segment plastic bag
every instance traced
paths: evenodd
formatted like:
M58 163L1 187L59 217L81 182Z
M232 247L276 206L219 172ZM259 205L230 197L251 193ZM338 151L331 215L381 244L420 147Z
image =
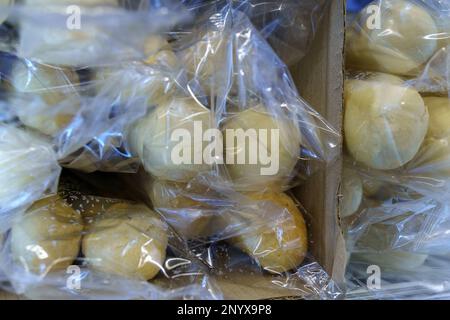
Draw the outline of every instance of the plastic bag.
M388 299L405 298L420 299L426 297L438 299L448 297L448 246L447 242L449 202L448 155L448 125L447 113L449 109L448 62L448 4L444 1L403 0L399 1L381 0L372 2L360 12L348 29L347 46L347 67L349 72L345 90L344 133L348 157L345 163L343 197L341 209L342 224L346 239L349 262L347 269L347 282L350 298Z
M66 188L73 186L66 181L60 187L60 192L56 195L39 200L21 216L17 218L8 233L0 253L0 268L12 286L5 288L34 299L118 299L203 299L220 298L220 292L214 291L214 284L209 280L204 267L171 232L167 224L154 212L142 204L119 199L105 198Z
M172 45L185 70L179 75L173 96L168 95L146 116L133 125L129 133L129 140L132 152L140 157L146 171L160 179L182 182L186 182L198 175L219 176L233 180L235 190L254 191L263 188L288 189L317 170L318 166L331 162L335 158L339 136L318 114L301 99L285 66L243 13L225 6L220 13L212 16L195 31L175 41Z
M77 1L61 1L43 0L41 1L25 1L21 4L16 4L10 12L9 21L19 29L20 37L14 51L18 56L46 64L80 68L106 64L119 63L126 61L141 60L154 53L146 44L148 37L159 34L176 24L188 18L187 12L175 1L136 1L126 2L127 6L123 6L119 0Z
M396 76L379 73L359 73L353 76L346 82L344 128L347 151L357 165L369 175L376 176L381 180L404 185L417 192L444 202L450 192L448 175L449 163L448 142L449 136L447 127L450 113L450 101L447 96L421 94L412 86L410 82Z
M176 183L152 178L143 172L122 177L126 182L130 193L146 202L162 215L180 236L188 241L190 249L206 264L210 267L210 274L217 282L225 297L233 299L250 297L260 299L266 297L291 296L307 298L336 299L342 295L342 291L316 262L308 250L310 243L306 222L309 218L304 210L291 194L273 191L245 193L238 193L234 191L222 181L203 179L192 180L188 184ZM240 295L232 289L236 286L248 291L248 296Z
M7 124L1 123L0 128L1 177L0 182L0 233L6 230L9 226L13 218L46 193L54 192L57 184L61 169L57 162L56 154L51 144L46 138L27 130L17 127L13 124Z
M182 0L182 2L190 12L193 12L196 17L204 17L209 13L219 11L225 6L230 5L236 9L246 14L261 34L270 44L279 57L289 66L294 64L301 60L308 51L322 17L324 10L328 3L326 0L285 0L281 1L273 0L264 2L251 0L230 1L226 0L216 1Z
M284 192L293 187L335 159L339 150L340 135L315 111L302 100L285 65L266 41L268 30L262 36L243 11L229 3L218 10L205 15L192 31L179 33L177 28L168 39L144 28L129 37L129 46L121 46L124 34L131 33L127 23L138 27L141 20L132 21L143 12L145 22L149 16L146 8L137 5L132 12L125 11L125 29L118 31L118 44L109 41L109 29L99 46L90 46L90 36L74 51L48 50L46 39L19 39L18 46L13 41L6 46L21 49L1 58L12 61L13 68L2 68L1 75L8 88L4 117L48 136L55 146L58 161L62 166L90 173L89 178L101 183L100 175L111 178L107 184L119 193L127 193L116 172L137 172L140 163L149 175L151 193L147 188L137 202L137 194L119 195L103 195L59 191L57 195L41 199L15 220L0 253L0 270L15 291L31 297L98 298L222 298L222 293L240 282L239 271L254 273L260 292L273 288L281 296L288 294L310 298L338 298L342 292L308 252L307 217L300 204ZM41 15L28 7L17 7L9 21L28 26L47 16L49 21L42 27L50 27L63 21L64 14L57 10ZM86 19L101 31L115 16L115 9L97 8ZM94 53L71 60L71 55L83 48ZM50 243L40 243L42 235L58 238ZM119 255L124 251L115 249L127 248L131 262ZM113 44L117 50L105 53L105 43ZM138 268L142 251L151 253ZM64 35L53 37L58 41L74 34L65 30ZM143 240L151 237L144 250L139 249ZM115 174L91 174L97 170L113 172ZM133 174L130 179L137 185L140 177ZM230 163L224 161L227 155L235 159ZM70 278L68 271L81 277ZM217 284L223 277L226 283Z
M439 11L431 9L425 5L429 1L391 0L380 0L372 2L362 10L348 29L347 36L347 66L353 69L383 72L400 75L411 76L418 75L429 60L441 46L440 40L449 38L448 30L442 30L439 21L445 21L438 18ZM404 12L409 12L405 16Z

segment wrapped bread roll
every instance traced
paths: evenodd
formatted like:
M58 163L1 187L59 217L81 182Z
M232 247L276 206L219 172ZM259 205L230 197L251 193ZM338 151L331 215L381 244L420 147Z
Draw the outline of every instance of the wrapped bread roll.
M201 37L199 41L180 52L180 58L183 65L191 75L195 76L198 80L206 80L212 77L220 77L220 71L223 71L222 66L228 61L227 56L227 47L228 39L222 31L218 31L210 30Z
M163 267L166 255L166 250L168 243L167 227L160 219L158 215L143 205L122 203L111 206L102 217L98 218L89 227L87 233L83 239L82 250L90 266L96 270L116 275L144 280L149 280L155 277Z
M425 97L424 100L425 104L428 108L429 114L429 128L425 139L418 156L414 160L408 167L414 174L422 174L434 176L441 178L444 177L450 177L450 125L450 100L446 97Z
M149 104L154 105L169 89L173 83L168 75L169 72L176 70L178 63L177 58L171 48L166 39L160 36L154 35L147 37L144 47L145 60L141 62L132 62L117 66L111 66L95 69L94 78L97 94L102 94L102 90L107 93L117 95L118 91L117 88L120 88L120 94L122 101L126 102L129 98L147 98Z
M386 269L396 271L415 271L424 264L429 255L410 252L396 251L384 251L386 252L374 253L358 253L353 255L352 257L358 260L362 260L381 267L383 271Z
M2 24L8 17L10 9L10 7L14 4L14 0L0 0L0 24Z
M417 153L422 143L428 128L429 115L423 100L417 91L410 88L382 81L350 80L345 83L345 107L344 130L347 149L354 159L374 169L386 170L398 168L410 161Z
M182 184L159 180L148 180L146 188L152 202L155 210L159 211L164 217L168 224L172 226L184 239L196 239L206 235L206 228L210 220L209 206L183 194L183 190L187 187Z
M94 79L96 90L98 95L107 97L110 96L113 98L119 96L121 103L133 103L132 100L143 101L150 106L157 104L169 89L172 84L168 78L158 70L150 67L142 63L136 62L125 65L118 68L100 68L96 70Z
M206 131L211 126L210 110L191 98L172 98L163 102L132 126L128 135L128 140L132 152L140 158L146 171L158 178L174 181L186 182L193 178L197 175L211 170L211 166L204 161L203 152L207 144L201 141L195 141L195 130ZM183 152L184 146L192 152Z
M296 268L301 264L307 253L307 231L305 222L302 214L292 199L287 195L283 193L276 193L268 192L266 193L254 193L247 195L254 200L258 200L268 201L283 209L286 214L286 218L281 221L273 221L273 226L266 226L253 232L245 233L227 240L257 261L261 267L270 272L277 273L288 271Z
M62 129L68 125L80 107L80 103L77 92L75 88L79 83L79 79L76 72L67 69L27 63L21 62L17 62L12 69L11 87L19 94L24 94L23 99L17 96L13 96L10 101L14 110L17 114L20 120L26 125L48 135L54 136Z
M347 217L355 213L358 209L361 203L363 194L363 189L362 182L360 178L356 172L347 168L343 170L342 189L341 215L341 217Z
M99 18L108 19L107 14L115 12L119 6L119 0L60 0L26 0L23 9L29 14L19 20L20 28L20 40L18 50L21 56L25 56L47 64L77 67L85 67L90 66L94 63L101 63L104 57L110 57L115 50L111 35L101 21L93 23L91 19L81 19L80 27L69 25L72 12L67 12L67 7L75 5L81 8L81 13L86 12L97 15L102 14Z
M33 202L41 197L43 193L55 185L61 170L58 164L56 154L50 144L44 138L10 125L0 125L0 161L1 165L0 184L0 212L4 212L10 209L29 205Z
M53 196L38 201L14 224L11 230L11 251L14 261L21 264L27 271L41 275L44 275L51 271L63 269L71 265L78 255L83 227L80 214L77 213L58 196Z
M273 189L287 189L290 178L294 176L294 169L300 156L301 138L299 129L294 122L286 118L274 118L261 107L257 107L237 113L226 120L222 129L226 156L226 166L228 173L233 181L237 190L257 191L264 188ZM251 163L252 158L257 160ZM265 137L261 132L266 132ZM264 155L269 159L264 159Z
M175 69L178 65L178 59L167 40L163 37L158 35L152 35L147 37L144 46L144 52L147 58L144 61L145 64L150 65L155 65L169 69Z
M428 61L437 49L437 41L435 35L439 33L434 19L426 9L410 1L400 0L378 0L370 5L379 7L379 14L363 9L359 17L348 30L346 45L347 63L350 67L362 70L371 70L403 75L414 75L420 71L420 67ZM378 17L381 25L376 25Z

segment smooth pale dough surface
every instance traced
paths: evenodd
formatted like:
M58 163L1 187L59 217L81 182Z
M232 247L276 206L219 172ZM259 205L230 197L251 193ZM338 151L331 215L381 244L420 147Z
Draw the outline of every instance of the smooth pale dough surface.
M44 275L51 271L64 269L73 263L79 252L83 227L80 214L76 213L70 206L57 196L52 196L38 201L14 224L11 230L11 251L14 261L22 265L27 271L38 274Z
M411 164L409 168L413 173L418 174L431 175L439 178L450 177L450 100L446 97L424 97L424 101L428 109L430 117L429 124L429 128L426 137L418 155Z
M211 169L211 165L206 164L203 160L203 150L207 147L207 142L196 144L200 147L195 149L194 138L194 128L196 123L203 133L210 127L211 123L210 110L190 98L171 98L163 102L155 108L150 111L147 115L132 125L128 136L128 140L132 152L140 158L146 171L158 178L166 180L182 182L187 182L199 174L207 172ZM190 161L178 164L176 158L184 153L177 148L183 145L187 148L190 141ZM175 137L170 139L178 133L189 133L191 140L188 136L184 139ZM193 164L196 157L201 160L201 164Z
M301 151L301 135L299 130L295 123L286 118L274 118L260 106L234 114L226 120L222 129L225 150L224 154L227 171L234 183L236 189L243 191L259 191L266 188L278 190L287 189L290 180L294 174L294 169L299 159ZM278 163L278 170L272 172L269 170L270 164L263 164L260 156L261 152L273 159L272 164ZM238 129L245 133L249 130L256 132L256 135L249 135L249 138L244 140L233 139L233 135L239 133ZM278 145L278 150L272 146L273 130L278 130L280 139L275 141ZM259 152L256 156L257 164L250 164L249 158L250 152ZM266 138L258 134L261 129L266 130L267 136ZM239 158L246 159L244 163L239 163ZM234 159L234 163L229 161ZM244 147L241 142L245 143Z
M437 48L437 40L432 35L438 34L438 28L433 18L427 10L409 1L401 0L383 0L370 4L380 6L380 29L368 26L371 20L371 14L367 12L367 8L363 9L347 33L347 64L356 69L378 71L403 75L417 74L421 66L427 62L435 52Z
M53 0L27 0L24 4L29 7L31 18L20 20L20 35L18 51L22 56L30 57L34 60L53 65L69 66L74 67L91 67L93 62L98 63L104 62L102 57L108 56L111 59L111 52L116 49L111 46L111 35L103 28L98 25L88 22L83 25L83 19L81 19L81 29L71 29L67 28L65 21L60 19L54 23L51 21L36 21L36 18L46 18L38 11L34 14L38 16L33 18L33 10L44 10L61 15L67 15L65 6L72 5L77 5L81 7L81 13L85 10L89 10L93 7L96 7L96 14L100 9L106 13L119 7L119 0L78 0L74 1L68 0L59 1ZM58 21L64 21L63 25Z
M199 40L189 47L180 52L180 58L187 71L195 76L198 80L214 77L219 77L221 72L223 72L222 67L227 61L227 46L228 40L224 33L225 32L211 30L203 35Z
M0 0L0 24L1 24L8 18L9 12L9 7L13 5L14 4L14 0Z
M374 264L386 269L397 271L405 270L406 271L415 271L421 266L422 266L428 257L428 255L409 252L397 251L386 251L378 253L361 253L355 254L355 258L359 260L363 260Z
M343 170L342 191L341 213L341 217L347 217L355 213L358 209L361 203L363 194L363 188L361 180L356 171L346 168Z
M57 161L56 155L51 145L45 139L25 130L8 125L0 125L0 166L1 170L0 179L0 210L2 211L18 205L22 205L31 199L35 199L42 193L57 179L60 170Z
M153 35L148 36L144 45L144 51L146 58L144 61L127 63L118 66L112 65L96 69L94 73L93 79L97 84L95 85L97 93L105 95L112 94L116 96L118 92L117 88L120 87L120 98L125 102L131 98L139 99L146 98L150 105L155 104L169 89L173 82L169 74L175 71L178 66L178 60L167 41L164 37Z
M83 253L87 260L89 267L102 272L143 280L149 280L153 278L164 268L164 264L168 242L167 227L160 219L157 214L143 205L122 203L111 206L102 217L98 218L88 227L87 232L83 239L82 248Z
M196 201L183 193L186 187L184 184L165 181L157 179L158 180L148 180L147 186L145 187L149 195L155 210L159 211L164 217L167 223L173 227L180 235L186 239L194 239L202 237L206 233L205 229L210 221L211 213L207 209L211 209L207 204Z
M36 64L32 64L28 65L22 62L17 62L13 67L11 79L11 86L16 92L25 94L24 98L10 98L11 104L22 123L45 134L53 136L68 125L80 107L80 103L77 91L75 87L79 84L79 79L76 72L68 69L47 66Z
M345 107L344 128L346 145L349 152L356 161L375 169L386 170L398 168L410 161L417 153L425 137L428 127L429 117L427 109L421 96L413 89L381 81L347 80L345 87Z
M253 193L248 195L251 199L269 201L275 205L283 209L286 214L286 218L281 221L273 221L273 225L262 228L255 232L246 233L230 239L229 242L253 258L267 271L275 273L283 272L297 268L302 262L307 252L308 243L307 236L307 228L302 213L291 198L284 193L268 193Z

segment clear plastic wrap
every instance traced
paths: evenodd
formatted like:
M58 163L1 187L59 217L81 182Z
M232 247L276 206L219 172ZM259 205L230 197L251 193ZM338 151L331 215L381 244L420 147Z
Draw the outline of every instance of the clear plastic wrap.
M130 61L141 60L154 53L147 45L147 40L150 36L159 34L188 18L188 14L177 1L128 1L124 2L116 0L66 1L44 0L40 1L28 0L16 4L10 12L9 21L17 27L20 33L20 38L13 48L18 56L45 64L79 68Z
M341 217L347 243L349 262L347 270L349 297L353 299L364 298L388 299L405 298L448 298L448 226L450 180L447 173L450 163L448 151L449 110L448 61L448 40L450 36L448 25L449 10L448 1L403 0L399 1L380 0L372 2L362 10L348 28L347 39L347 64L348 74L345 91L344 133L348 157L345 163ZM373 266L380 268L380 274L376 275ZM372 275L377 276L381 282L374 281Z
M51 144L46 138L28 130L18 127L13 124L6 124L2 123L0 126L0 156L1 160L0 197L0 234L10 226L11 220L44 194L54 192L57 184L61 169L58 164L56 154Z
M0 274L10 283L2 288L33 298L104 299L233 298L229 291L235 285L256 289L255 298L293 295L297 297L331 299L339 298L342 292L310 254L307 213L288 191L336 159L339 151L340 135L299 94L284 62L275 52L293 45L292 59L299 59L306 51L314 33L319 11L325 1L284 1L280 11L273 2L262 4L250 1L209 3L191 28L185 30L184 11L168 11L166 4L155 10L147 7L148 1L125 2L126 6L118 6L118 1L80 1L83 27L79 31L66 28L65 2L25 2L13 8L6 29L8 43L1 46L0 73L5 91L2 95L2 121L15 123L46 138L54 147L57 163L96 185L94 192L60 183L58 194L45 197L37 196L32 207L16 216L6 235L0 254ZM302 31L289 40L287 29ZM175 22L177 27L163 35ZM240 276L251 274L244 282Z
M198 175L218 176L231 180L236 190L245 191L254 191L266 188L285 190L296 184L316 171L319 166L331 162L336 156L339 134L315 111L300 97L286 67L244 14L230 6L222 7L220 12L211 16L195 30L173 42L172 46L182 66L186 68L178 76L173 96L167 95L156 107L134 125L129 133L129 142L133 153L137 154L142 161L146 171L160 179L182 182L186 182Z
M39 200L21 216L17 218L7 234L1 249L0 260L0 267L10 284L4 288L34 299L127 299L216 299L221 297L206 273L207 268L187 250L186 246L174 235L169 227L158 215L143 204L122 200L101 197L66 188L73 185L64 183L60 187L60 192L56 195Z
M189 247L197 257L210 267L210 273L226 298L259 298L295 296L310 299L335 299L341 297L342 291L319 265L308 251L310 243L306 222L308 218L305 211L292 194L274 191L239 193L230 189L226 182L209 180L193 180L186 184L170 182L152 178L143 172L137 175L129 175L120 177L126 182L130 193L152 206L182 238L188 240ZM237 286L244 290L249 290L248 297L242 296L232 289Z
M289 66L294 64L301 60L308 51L322 17L324 10L328 3L326 0L272 0L268 1L246 0L233 1L225 0L183 0L182 2L190 12L194 13L195 17L204 17L205 13L217 11L228 5L232 5L236 9L246 14L261 34L270 44L283 61Z
M364 73L351 74L350 79L346 81L344 126L346 146L348 152L359 169L369 175L376 176L378 180L404 185L418 193L429 196L444 203L449 194L449 184L448 173L450 166L448 147L449 141L448 127L450 111L450 101L448 96L433 95L420 93L410 82L396 76L380 73Z
M441 39L445 39L449 37L448 33L441 31L437 19L440 11L431 9L425 5L429 1L393 0L378 0L372 2L361 11L347 30L347 66L353 69L382 72L407 76L417 76L429 60L439 48Z

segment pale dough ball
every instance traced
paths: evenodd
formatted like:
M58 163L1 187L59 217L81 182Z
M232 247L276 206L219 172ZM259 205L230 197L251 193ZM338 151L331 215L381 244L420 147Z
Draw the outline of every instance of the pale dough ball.
M248 195L252 200L261 201L269 201L283 210L283 216L286 215L286 219L279 217L282 221L275 220L271 226L263 227L254 232L245 233L227 240L232 244L250 256L258 262L261 267L270 272L276 273L288 271L297 268L302 262L306 255L308 246L306 225L301 212L292 199L287 195L283 193L276 193L268 192L266 193L253 193Z
M301 136L299 129L294 122L286 118L275 118L261 107L257 107L234 114L226 120L222 129L224 140L225 152L224 156L227 170L237 190L257 191L262 188L277 189L283 189L287 188L289 181L294 176L294 169L300 156ZM256 158L256 164L251 163L251 157ZM261 130L265 130L266 136L260 134ZM264 160L261 154L269 158ZM247 133L248 139L244 139Z
M168 69L176 69L179 65L177 56L176 56L167 40L163 37L158 35L151 35L146 38L144 46L144 53L147 58L144 61L145 64L150 65L162 66Z
M10 7L14 4L14 0L0 0L0 24L2 24L8 17L10 9Z
M418 155L410 165L408 166L413 173L418 174L434 175L440 178L445 177L450 177L450 100L446 97L425 97L424 100L425 104L428 108L430 118L429 123L429 128L426 137Z
M346 168L343 170L342 185L342 192L341 213L341 217L347 217L355 213L358 209L360 205L362 200L363 192L362 182L356 171Z
M104 215L91 224L83 240L82 249L89 266L96 270L107 273L144 280L149 280L155 277L164 266L168 242L167 227L160 219L158 215L143 205L122 203L111 206Z
M396 251L385 251L378 253L361 253L355 254L355 258L366 261L374 265L378 265L381 269L382 273L386 269L390 270L399 271L405 270L406 271L417 271L417 268L421 267L425 262L429 255L410 252Z
M121 103L126 104L140 103L145 100L145 104L151 106L157 104L165 95L169 90L172 84L171 80L159 70L153 68L141 62L134 62L122 66L118 68L99 68L95 71L93 80L96 90L98 96L112 101L118 97Z
M370 4L380 6L380 28L369 26L372 20L370 13L363 9L359 17L349 29L346 42L347 62L351 67L361 70L367 70L380 71L394 74L407 75L416 74L421 66L428 61L437 49L437 40L432 37L439 31L433 18L427 10L409 1L399 0L382 0Z
M189 197L189 194L184 194L186 185L182 184L159 180L149 181L146 188L155 210L161 213L167 223L173 227L184 239L197 239L206 235L207 230L205 230L210 220L212 208L206 204Z
M449 138L450 136L450 128L449 124L450 118L450 100L446 97L424 97L423 99L428 109L430 117L429 122L429 128L427 133L426 138L432 138L436 139Z
M128 139L132 152L140 158L146 171L159 178L172 181L187 182L199 174L211 171L211 166L204 161L203 152L207 145L204 141L195 141L194 134L195 127L203 133L210 128L211 124L210 110L193 99L189 98L172 98L163 102L131 126ZM188 150L183 153L183 149Z
M166 95L174 84L171 73L177 70L178 64L178 60L166 39L160 36L152 35L146 38L144 46L144 53L147 58L141 62L132 62L117 66L109 66L96 69L93 77L97 94L102 95L116 95L120 92L120 98L123 103L127 103L130 99L146 99L148 105L155 105Z
M23 98L15 97L11 97L10 101L14 110L17 114L22 123L43 133L53 136L70 124L72 119L80 107L80 103L76 87L79 83L79 79L75 71L67 69L36 64L26 64L23 62L17 62L12 69L11 84L12 88L19 94L24 94Z
M21 55L47 64L76 67L90 67L93 63L97 64L103 62L105 57L111 57L117 49L112 43L112 36L101 23L93 23L87 19L83 20L83 12L89 11L94 6L97 11L101 10L105 16L114 14L119 6L118 0L80 0L76 1L66 0L61 1L33 0L27 0L24 4L30 7L24 9L30 11L31 18L24 18L19 21L19 29L20 35L18 51ZM68 19L59 18L54 21L45 21L46 17L42 12L70 18L64 6L77 5L81 7L81 28L67 28Z
M183 65L191 75L195 75L198 80L205 80L212 77L220 77L220 72L223 72L223 64L228 62L227 55L227 50L228 38L223 31L211 30L204 34L203 34L199 41L195 42L194 44L180 52L180 59Z
M25 130L8 125L0 125L0 166L1 170L0 179L0 211L2 211L27 204L29 200L33 201L47 190L51 186L55 184L60 172L56 154L51 145L43 138Z
M21 264L27 271L38 274L44 275L51 271L63 269L71 265L78 255L83 227L80 215L76 213L73 209L57 196L52 196L38 201L14 224L11 230L11 251L14 261Z
M348 80L345 87L345 106L344 129L347 149L354 159L374 169L386 170L399 168L413 158L419 150L428 128L429 115L423 100L416 90L409 88L380 81Z
M123 104L129 104L131 108L133 104L144 104L149 107L157 105L167 96L170 95L172 90L175 86L175 82L172 73L176 71L178 67L178 60L171 48L166 39L160 36L152 35L147 37L144 47L144 51L147 58L143 61L126 63L118 66L110 66L97 68L94 73L93 81L97 96L103 97L112 101L118 99ZM89 164L84 167L88 168Z

